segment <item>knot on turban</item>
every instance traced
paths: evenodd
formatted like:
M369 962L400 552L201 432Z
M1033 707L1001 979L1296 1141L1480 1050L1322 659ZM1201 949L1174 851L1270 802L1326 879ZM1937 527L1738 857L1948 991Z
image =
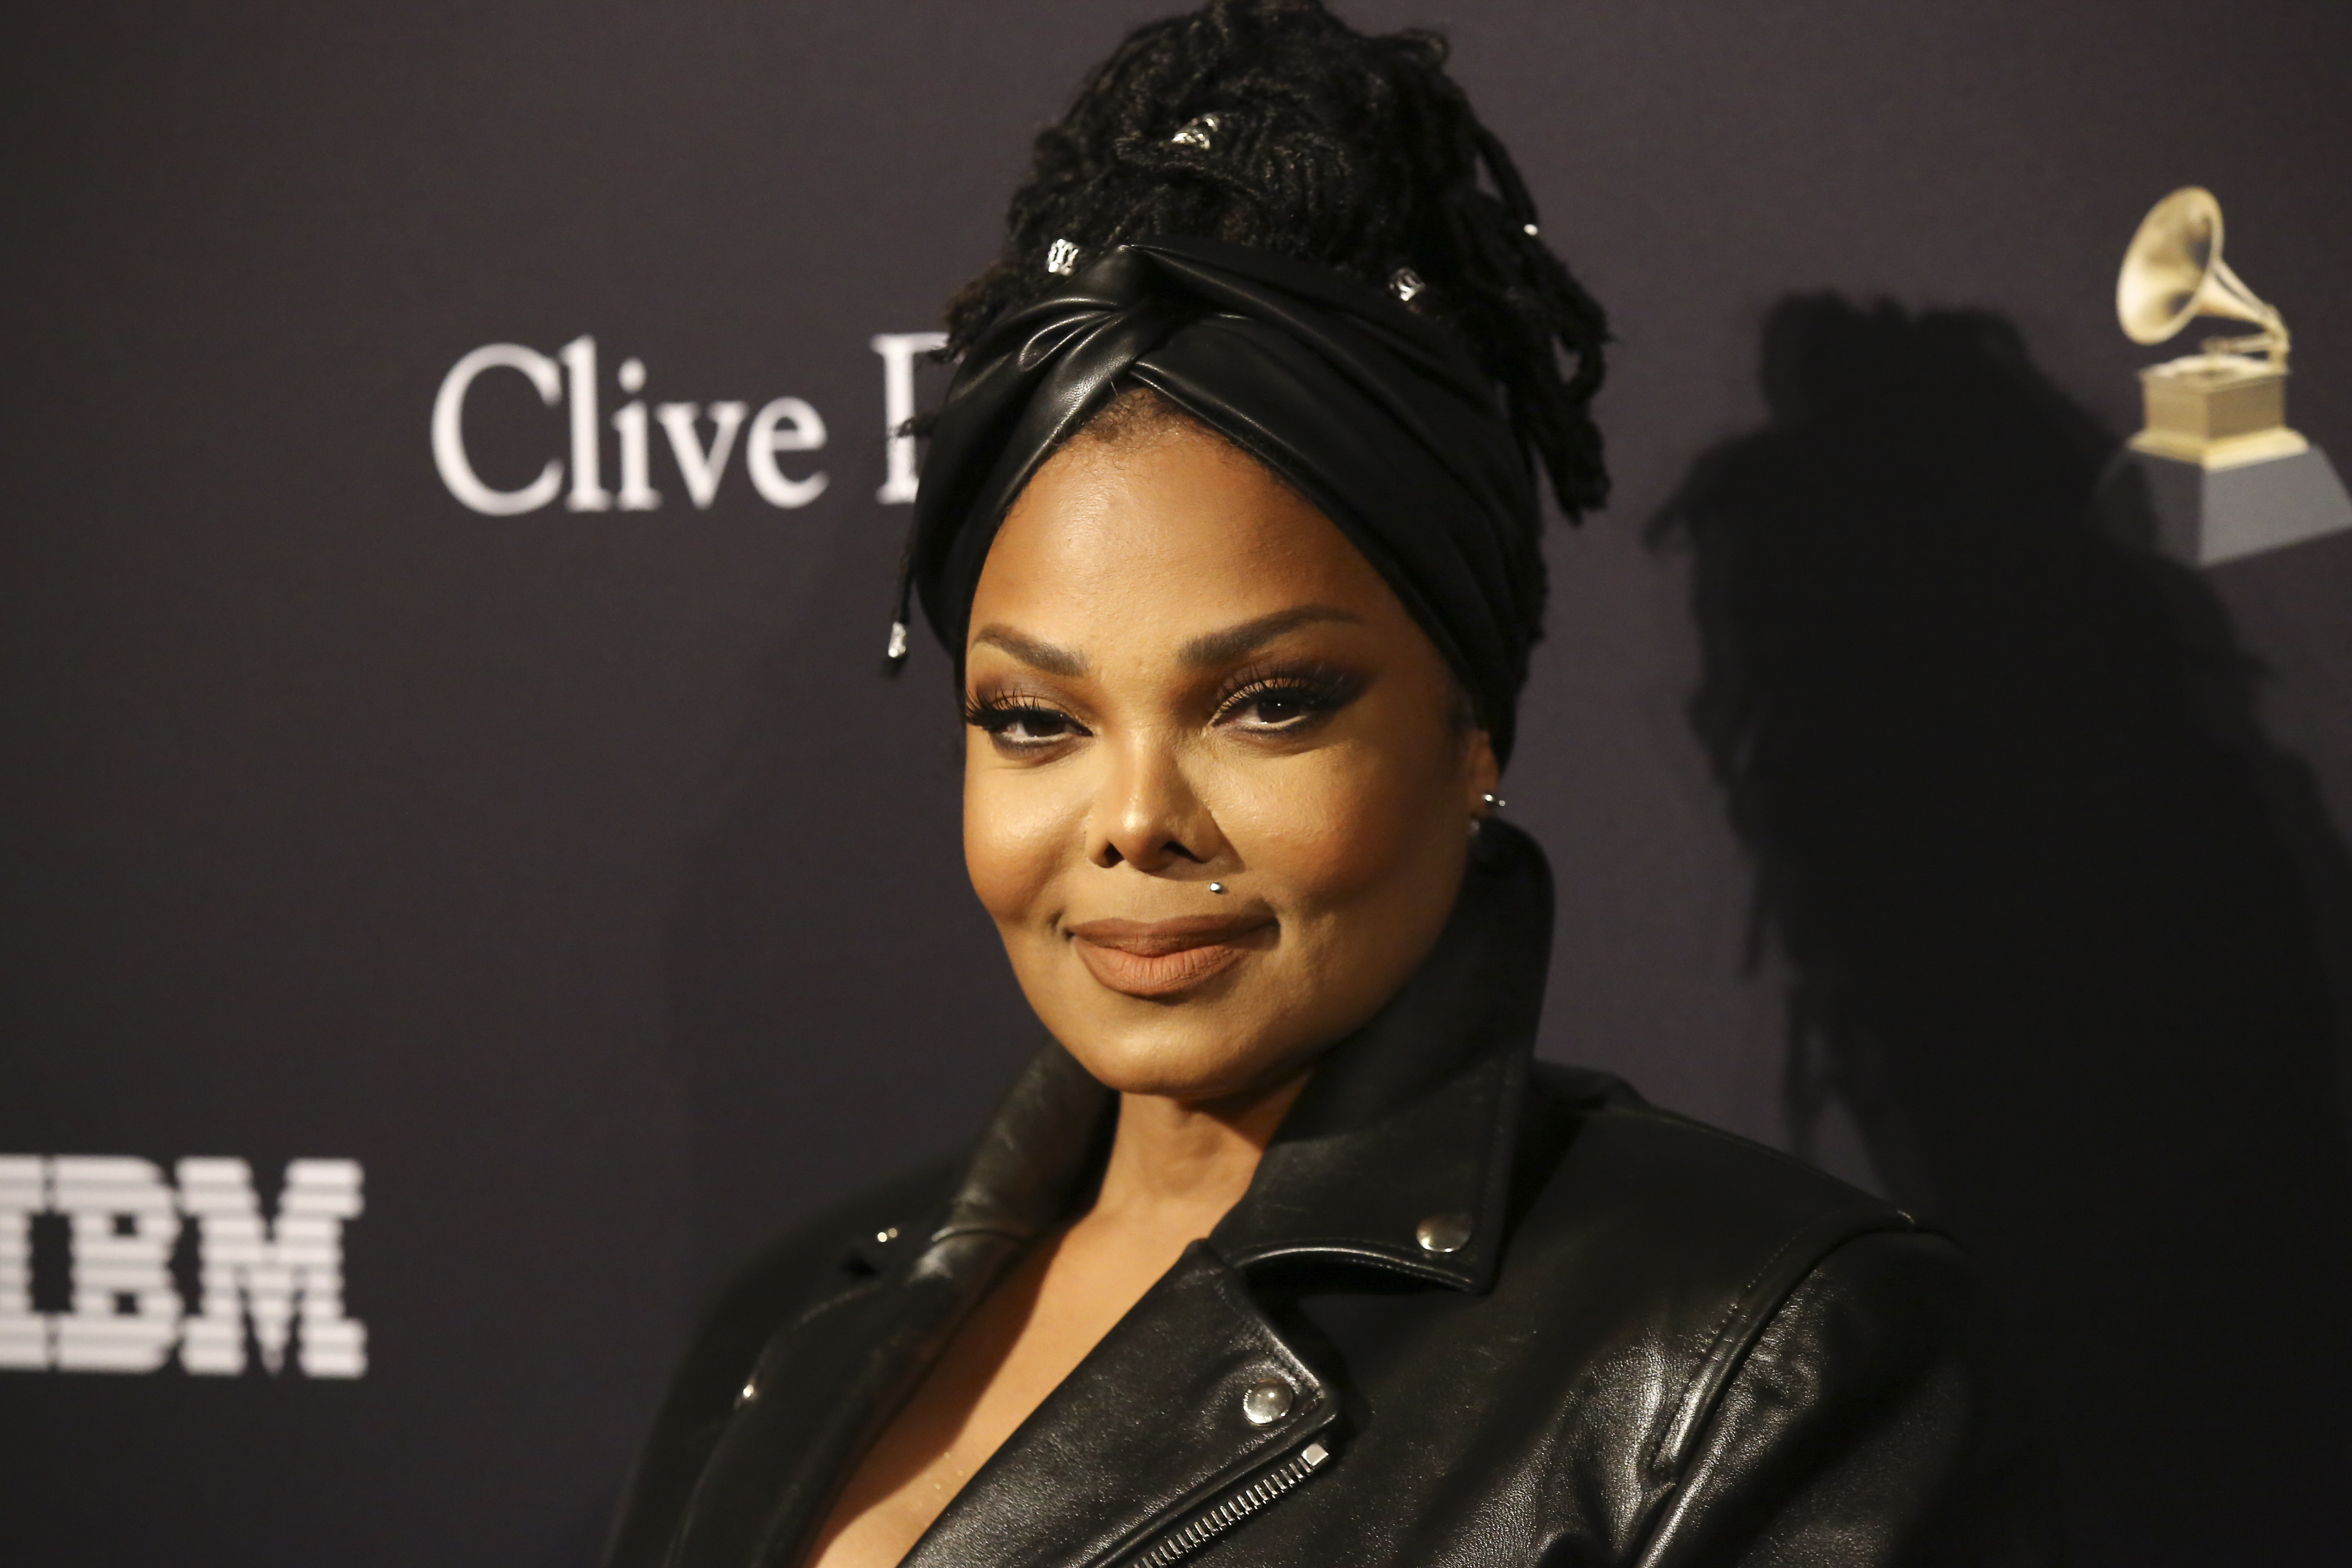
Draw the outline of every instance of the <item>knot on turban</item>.
M1514 563L1535 531L1537 501L1529 463L1485 374L1455 338L1382 291L1338 272L1227 243L1182 237L1119 246L1084 268L1051 295L992 325L962 360L933 429L915 509L908 578L940 642L960 660L982 563L1007 510L1046 458L1126 385L1145 385L1265 464L1328 516L1391 585L1465 686L1500 760L1510 754L1516 704L1538 628L1534 595L1515 592Z

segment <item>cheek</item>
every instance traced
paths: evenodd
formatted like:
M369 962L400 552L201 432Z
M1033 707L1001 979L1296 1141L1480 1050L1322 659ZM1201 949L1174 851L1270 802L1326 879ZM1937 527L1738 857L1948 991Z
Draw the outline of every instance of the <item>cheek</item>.
M1452 847L1451 774L1430 764L1431 751L1401 753L1396 749L1350 746L1316 752L1296 760L1296 765L1259 781L1235 804L1234 837L1244 858L1284 883L1303 901L1334 904L1350 902L1391 883L1402 867L1423 858L1433 847Z
M1018 774L996 765L994 756L968 753L963 798L963 837L968 877L982 905L1000 924L1016 924L1051 912L1041 909L1055 878L1073 851L1072 815L1066 789L1055 789L1053 781L1035 773Z

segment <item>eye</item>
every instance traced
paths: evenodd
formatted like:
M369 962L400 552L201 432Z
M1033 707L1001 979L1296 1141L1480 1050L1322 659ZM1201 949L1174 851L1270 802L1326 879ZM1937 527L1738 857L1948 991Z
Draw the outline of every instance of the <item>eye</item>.
M1223 702L1215 721L1257 734L1289 734L1305 731L1353 699L1359 683L1336 672L1297 671L1248 678Z
M1048 749L1066 740L1088 733L1077 721L1060 710L1029 700L1010 697L966 698L964 721L987 732L1001 751L1011 752L1032 752Z
M1313 694L1295 689L1271 688L1247 696L1236 701L1228 710L1230 716L1236 719L1248 718L1256 728L1278 729L1295 726L1323 709L1314 699Z

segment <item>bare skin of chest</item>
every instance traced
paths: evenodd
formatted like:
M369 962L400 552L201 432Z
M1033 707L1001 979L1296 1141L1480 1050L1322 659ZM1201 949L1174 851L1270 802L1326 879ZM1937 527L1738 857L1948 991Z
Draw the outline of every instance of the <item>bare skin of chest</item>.
M1267 1133L1299 1088L1295 1082L1273 1092L1234 1120L1174 1111L1163 1102L1129 1111L1098 1199L1087 1213L1039 1245L976 1310L914 1396L864 1459L837 1500L809 1561L813 1568L894 1568L979 1468L1193 1241L1205 1236L1246 1186Z

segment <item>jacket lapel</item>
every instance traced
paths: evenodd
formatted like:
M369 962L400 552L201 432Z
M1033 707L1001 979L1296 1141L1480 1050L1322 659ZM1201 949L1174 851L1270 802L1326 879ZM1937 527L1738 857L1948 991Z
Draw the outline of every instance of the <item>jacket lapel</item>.
M705 1467L668 1563L675 1568L737 1568L796 1561L821 1523L848 1468L907 1396L968 1310L1006 1271L1019 1249L1003 1237L971 1237L925 1256L928 1269L898 1281L877 1281L834 1299L772 1337L725 1433Z
M1075 1568L1125 1560L1300 1448L1331 1424L1339 1409L1336 1392L1265 1318L1239 1275L1205 1243L1195 1243L966 1486L908 1555L901 1568L970 1568L973 1564L1023 1564L1024 1568ZM1255 1421L1244 1402L1255 1389L1256 1415L1282 1406L1269 1420Z
M1108 1134L1112 1097L1057 1047L1033 1059L983 1135L962 1181L922 1251L891 1272L824 1300L771 1337L730 1426L703 1469L668 1560L673 1568L727 1568L797 1563L805 1553L849 1470L905 1403L964 1320L1036 1239L1063 1218Z

